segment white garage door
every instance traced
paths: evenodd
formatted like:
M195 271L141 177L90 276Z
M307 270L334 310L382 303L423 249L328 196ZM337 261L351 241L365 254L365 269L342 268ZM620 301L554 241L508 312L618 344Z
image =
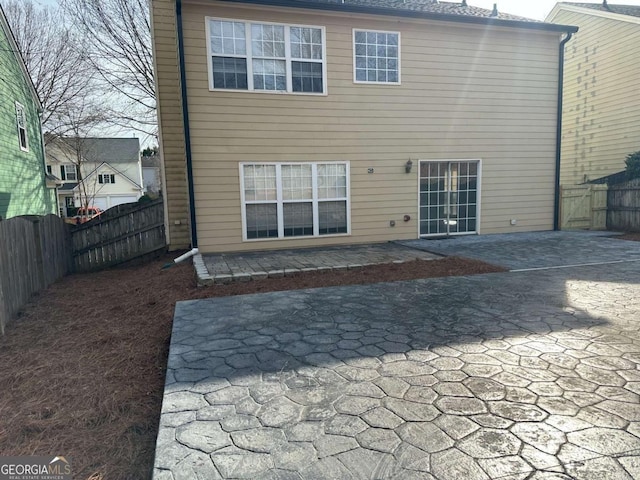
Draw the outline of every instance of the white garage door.
M105 211L108 207L108 200L106 196L95 196L93 200L93 206L97 207Z
M111 207L122 204L127 203L137 202L137 197L135 196L110 196L109 201L110 199L109 206Z
M107 210L108 208L122 204L127 203L137 202L137 196L119 195L111 195L109 196L98 196L94 197L93 201L93 205L103 210Z

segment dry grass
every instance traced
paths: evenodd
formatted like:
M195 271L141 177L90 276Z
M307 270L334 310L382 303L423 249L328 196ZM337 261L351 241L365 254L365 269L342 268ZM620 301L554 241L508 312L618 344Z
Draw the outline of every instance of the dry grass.
M8 326L6 336L0 339L0 383L2 390L0 401L0 455L56 454L71 457L75 479L109 479L124 480L149 478L153 459L173 312L176 301L190 299L302 288L502 271L498 268L480 262L457 258L369 267L358 270L301 275L242 284L196 288L191 265L187 264L160 271L161 266L173 257L166 257L145 264L90 274L68 276L37 296L23 311L19 318Z

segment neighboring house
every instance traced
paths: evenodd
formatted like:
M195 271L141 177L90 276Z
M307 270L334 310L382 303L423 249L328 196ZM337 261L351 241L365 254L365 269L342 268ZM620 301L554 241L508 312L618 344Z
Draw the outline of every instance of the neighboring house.
M44 164L44 153L40 117L42 107L8 24L4 13L0 6L0 220L20 215L42 215L56 212L55 178L46 178Z
M566 185L574 185L596 180L624 170L626 155L640 150L640 90L637 85L640 74L640 6L615 5L605 2L601 4L579 3L558 3L546 19L553 23L578 25L580 29L567 47L565 58L561 182Z
M162 191L161 172L161 163L159 155L155 155L145 156L143 155L141 160L142 164L143 186L144 184L145 193L156 196L160 195Z
M251 1L152 0L152 9L160 133L160 151L163 158L168 241L172 249L195 245L203 252L258 250L375 242L447 235L545 230L557 227L557 147L560 47L562 38L577 28L532 21L459 3L410 0L309 0Z
M81 206L86 200L90 206L95 206L104 210L123 203L136 202L144 192L140 157L139 138L83 138L63 137L50 140L47 147L47 172L56 176L64 182L58 191L58 202L61 215L68 216L68 209Z

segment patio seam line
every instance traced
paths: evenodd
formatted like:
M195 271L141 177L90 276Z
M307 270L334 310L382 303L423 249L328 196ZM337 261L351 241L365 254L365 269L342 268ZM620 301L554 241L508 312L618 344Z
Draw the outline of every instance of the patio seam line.
M562 269L578 267L596 266L616 264L627 263L631 263L640 262L640 259L631 259L629 260L622 260L602 262L598 262L579 264L573 264L554 266L541 267L537 267L521 269L514 269L508 271L511 273L527 272L536 271L548 270L557 269Z

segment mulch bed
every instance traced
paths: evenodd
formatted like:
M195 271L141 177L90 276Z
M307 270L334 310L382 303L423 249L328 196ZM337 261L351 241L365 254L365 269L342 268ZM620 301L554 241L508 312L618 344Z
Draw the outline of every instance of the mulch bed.
M417 261L336 272L299 274L295 276L237 284L198 288L195 283L193 268L189 263L161 271L161 267L178 254L158 259L142 265L114 269L98 273L68 276L39 294L8 327L5 337L0 338L0 455L62 455L72 459L74 478L95 480L108 479L125 480L150 478L163 391L165 370L175 303L182 300L284 290L505 271L481 262L453 257L432 261Z
M620 236L614 237L622 240L639 241L640 241L640 233L627 233Z

